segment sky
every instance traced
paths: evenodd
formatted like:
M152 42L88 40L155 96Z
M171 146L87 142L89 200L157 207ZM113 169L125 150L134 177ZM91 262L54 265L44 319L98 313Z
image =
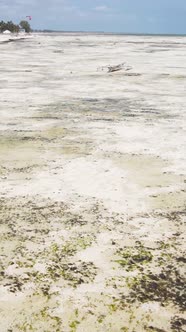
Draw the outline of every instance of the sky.
M17 24L28 15L32 16L31 25L33 29L47 29L71 31L96 31L113 32L136 33L179 34L186 34L186 0L0 0L0 20L11 20Z

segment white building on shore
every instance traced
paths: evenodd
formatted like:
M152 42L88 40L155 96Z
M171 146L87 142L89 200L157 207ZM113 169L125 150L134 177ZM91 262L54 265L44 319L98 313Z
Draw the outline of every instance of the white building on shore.
M3 31L3 34L11 34L11 31L7 30Z

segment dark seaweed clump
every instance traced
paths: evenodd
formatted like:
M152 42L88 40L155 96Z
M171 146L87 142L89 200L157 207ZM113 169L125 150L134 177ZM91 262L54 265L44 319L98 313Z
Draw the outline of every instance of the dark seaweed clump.
M174 305L178 306L181 311L183 311L186 309L186 305L185 278L181 276L179 272L176 268L172 267L172 268L163 269L161 273L156 275L151 273L144 275L142 275L138 278L131 278L127 281L131 290L129 298L129 301L134 302L136 299L142 303L150 301L155 301L160 302L163 306L169 303L173 303Z
M171 320L171 329L172 327L173 331L178 332L184 332L186 329L186 319L176 316Z

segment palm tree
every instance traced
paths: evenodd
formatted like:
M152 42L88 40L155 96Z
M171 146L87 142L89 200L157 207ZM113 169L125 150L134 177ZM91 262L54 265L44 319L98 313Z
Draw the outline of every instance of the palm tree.
M26 33L27 33L31 32L31 28L29 23L25 20L22 20L19 25L20 25L22 29L24 29Z

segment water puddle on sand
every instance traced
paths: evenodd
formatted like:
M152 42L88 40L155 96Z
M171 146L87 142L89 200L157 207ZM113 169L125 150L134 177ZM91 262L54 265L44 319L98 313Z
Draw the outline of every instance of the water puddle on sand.
M157 210L170 211L181 211L185 209L186 205L186 190L183 189L183 190L172 192L158 194L151 197L150 198L150 203L152 208Z

